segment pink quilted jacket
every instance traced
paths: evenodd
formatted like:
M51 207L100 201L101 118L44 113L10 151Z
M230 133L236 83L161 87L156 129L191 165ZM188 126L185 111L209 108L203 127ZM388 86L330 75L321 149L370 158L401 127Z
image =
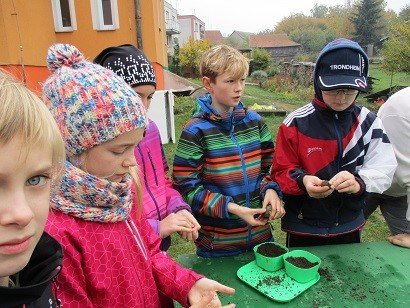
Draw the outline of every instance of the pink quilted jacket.
M159 292L178 301L184 306L188 305L187 294L195 282L203 276L180 266L159 249L160 239L155 235L146 219L136 219L135 210L127 221L115 223L107 223L89 222L70 216L58 211L53 211L49 216L45 229L62 244L64 253L63 268L57 279L59 288L57 296L65 307L160 307Z

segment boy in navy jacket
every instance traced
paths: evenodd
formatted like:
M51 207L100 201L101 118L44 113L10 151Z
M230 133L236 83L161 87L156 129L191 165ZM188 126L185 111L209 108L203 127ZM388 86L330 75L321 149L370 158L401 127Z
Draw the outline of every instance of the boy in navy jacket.
M345 39L338 39L325 46L318 57L314 73L314 85L315 95L313 101L291 113L284 121L279 128L273 165L271 172L284 194L286 214L282 219L282 228L287 234L287 243L288 247L334 244L360 242L360 231L365 222L363 214L365 192L384 192L391 184L394 172L397 165L393 149L388 139L380 119L366 108L355 104L358 93L367 91L368 58L360 46L355 42Z

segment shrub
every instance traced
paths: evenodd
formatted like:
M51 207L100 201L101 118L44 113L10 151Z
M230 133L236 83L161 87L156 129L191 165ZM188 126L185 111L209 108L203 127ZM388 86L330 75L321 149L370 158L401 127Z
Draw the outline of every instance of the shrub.
M267 81L268 75L265 71L261 70L258 70L253 72L252 71L251 78L259 83L259 87L262 87L263 82Z

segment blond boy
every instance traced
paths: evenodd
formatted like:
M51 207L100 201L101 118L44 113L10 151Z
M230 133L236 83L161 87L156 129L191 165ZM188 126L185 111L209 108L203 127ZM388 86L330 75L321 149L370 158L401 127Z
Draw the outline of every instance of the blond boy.
M22 84L0 68L0 307L55 307L60 306L52 290L53 281L61 269L62 259L62 249L59 243L47 233L43 232L50 206L50 192L58 186L59 175L65 155L63 142L56 124L43 102Z
M281 193L279 187L269 176L269 170L273 157L274 147L269 129L258 114L245 108L241 101L249 67L247 59L233 47L218 45L205 52L201 61L202 82L209 94L197 100L198 106L197 111L183 129L176 152L173 169L174 184L190 205L194 215L200 224L199 236L196 242L198 255L208 257L235 255L251 249L259 243L273 240L268 220L280 218L285 214L280 197ZM264 217L267 205L273 206L269 217Z

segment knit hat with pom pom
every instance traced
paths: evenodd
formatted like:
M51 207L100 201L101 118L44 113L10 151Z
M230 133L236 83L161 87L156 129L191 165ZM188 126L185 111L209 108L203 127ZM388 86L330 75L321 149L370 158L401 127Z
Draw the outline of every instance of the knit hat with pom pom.
M52 73L43 86L43 95L58 125L66 145L67 157L78 155L95 146L101 144L129 131L147 126L146 112L137 94L129 87L125 81L110 70L85 60L84 56L76 47L66 44L56 44L49 48L47 58L47 66Z

